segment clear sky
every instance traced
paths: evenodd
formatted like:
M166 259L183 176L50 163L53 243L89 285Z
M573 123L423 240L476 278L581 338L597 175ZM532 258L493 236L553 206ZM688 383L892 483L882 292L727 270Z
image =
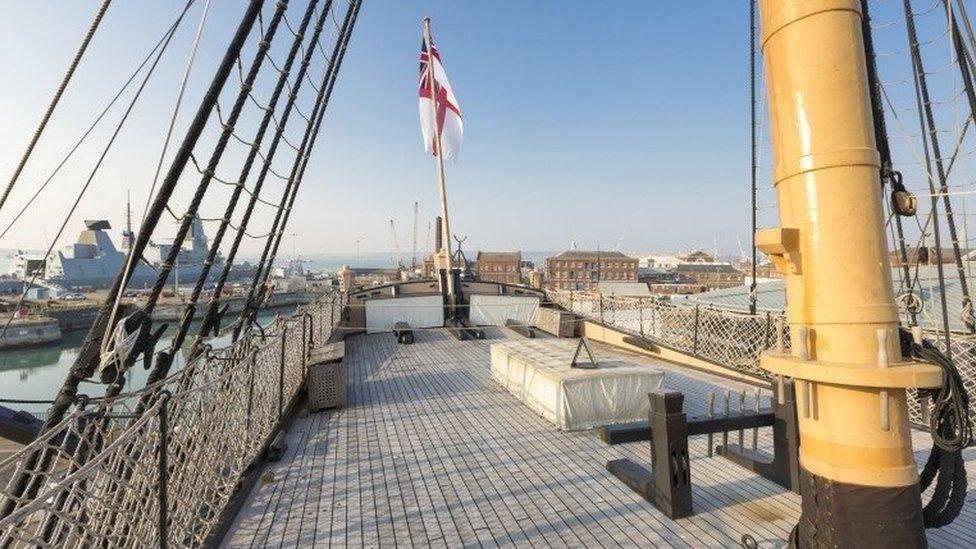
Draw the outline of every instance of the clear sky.
M417 111L416 73L422 16L431 15L435 38L464 113L465 141L459 161L448 166L449 198L454 232L469 237L467 249L559 250L576 241L579 247L644 252L717 247L721 253L738 253L738 238L748 247L748 1L742 0L584 2L500 0L493 2L366 0L290 225L288 247L305 254L354 252L359 238L363 252L390 250L389 218L394 218L402 250L410 251L413 201L420 202L420 250L424 249L428 220L438 213L434 159L423 154ZM8 6L0 23L0 62L7 84L0 92L5 121L0 129L0 176L6 181L89 22L97 1L77 2L17 2ZM178 9L181 2L116 0L10 205L0 215L4 226L140 59ZM204 2L198 0L126 130L61 241L73 241L82 219L107 218L120 228L127 189L138 210L145 200L183 66ZM41 248L51 238L109 132L102 129L90 147L57 178L26 220L0 242L0 248ZM239 0L215 0L185 105L191 111L242 9ZM904 49L904 32L895 26L879 34L879 50L895 54ZM760 196L760 224L775 223L772 192L764 179ZM898 21L899 3L885 1L874 16L878 21ZM290 14L296 22L304 2L294 1ZM216 215L220 201L205 205L205 215ZM765 150L760 164L770 164Z

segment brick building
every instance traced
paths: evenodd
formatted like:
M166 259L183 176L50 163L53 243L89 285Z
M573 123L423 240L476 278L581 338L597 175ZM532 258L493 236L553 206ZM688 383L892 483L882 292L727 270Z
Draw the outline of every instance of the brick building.
M724 288L738 286L744 284L745 274L737 269L732 265L727 263L686 263L677 266L669 272L693 283L711 289Z
M637 282L638 260L616 251L588 251L570 250L546 259L546 279L549 288L585 291L596 291L599 281Z
M496 282L511 284L521 284L521 252L487 252L479 251L476 258L475 269L476 278L481 281Z

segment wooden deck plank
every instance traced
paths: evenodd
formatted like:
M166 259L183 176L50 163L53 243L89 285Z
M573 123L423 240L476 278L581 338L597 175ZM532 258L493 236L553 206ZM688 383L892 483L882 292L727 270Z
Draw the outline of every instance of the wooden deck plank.
M516 517L507 505L490 507L487 519L493 537L491 545L529 541L527 536L521 530L509 532L507 528L503 528L502 515L512 523ZM481 470L477 475L478 488L490 497L502 498L492 474L486 474L482 463L478 462L477 467ZM397 384L401 391L408 410L417 411L413 404L421 400L422 393L415 390L421 384ZM402 357L403 367L414 375L418 373L418 365L415 361L417 355L409 354ZM425 426L425 435L429 439L436 435L443 426L439 423L433 432L427 431ZM468 443L466 450L471 451L470 441L463 441ZM449 428L446 432L453 435L455 430ZM457 445L458 439L454 437L453 444ZM471 468L472 464L468 462L467 467ZM414 441L422 446L420 440Z
M564 468L566 456L552 445L548 435L553 434L550 429L537 430L534 426L522 423L524 409L516 402L512 401L501 404L488 401L498 397L487 392L479 392L470 396L486 408L492 408L492 415L496 418L505 418L508 425L518 425L525 430L528 435L522 439L522 452L517 453L511 452L510 445L505 444L501 445L511 462L519 466L522 479L519 485L530 489L537 485L547 486L569 483L573 484L573 474ZM601 499L596 493L588 493L589 483L575 483L577 489L569 490L564 494L555 495L550 490L545 496L556 498L568 496L577 509L584 515L583 521L592 525L595 532L589 537L597 537L610 541L609 545L616 545L620 536L615 536L613 519L599 506L593 504ZM538 475L539 467L531 467L524 458L525 454L555 458L549 461L551 468L541 468L552 472L546 478L540 479ZM464 358L466 363L477 363L483 350L472 345L465 350L465 354L475 354ZM496 421L486 424L495 440L503 441L507 438L505 434L499 432ZM503 395L507 394L499 387L492 387L492 391ZM564 514L566 508L556 509L557 514ZM492 339L477 344L490 344ZM574 522L578 524L582 522L578 517ZM644 537L643 542L648 543L648 539ZM489 338L493 331L488 330ZM605 540L602 545L609 544Z
M742 534L751 533L764 545L781 544L799 517L799 497L718 457L707 459L707 437L694 437L689 441L696 515L672 522L604 471L606 460L624 457L649 464L649 443L606 446L591 432L560 432L491 381L488 356L491 342L516 337L510 330L488 330L488 340L459 342L441 330L419 331L414 346L397 345L391 334L356 335L347 341L348 403L344 410L327 411L296 421L288 436L294 444L281 463L268 465L276 480L255 487L225 541L225 546L311 546L323 547L400 546L435 547L480 546L619 546L721 547L737 545ZM708 392L718 390L717 409L722 409L722 391L746 386L672 365L659 364L666 371L665 386L686 393L685 408L689 415L705 413ZM927 533L933 547L973 546L976 511L970 504L953 525ZM913 434L919 461L928 456L929 435L919 432ZM772 448L771 429L760 429L759 449ZM596 352L626 355L597 345ZM976 448L965 453L968 462L976 460ZM753 391L749 388L747 410L752 408ZM737 444L739 434L732 432L728 440ZM738 410L738 397L734 393L732 410ZM751 445L751 432L746 432L744 443Z
M472 452L470 441L476 438L480 439L480 432L471 430L469 424L467 429L459 429L458 425L443 424L442 417L450 417L444 411L451 410L459 414L475 402L472 398L471 387L464 383L462 378L457 376L449 377L442 372L432 372L428 371L420 373L426 383L440 394L448 395L440 398L447 400L436 413L440 428L452 433L464 431L464 436L460 438L456 437L450 441L454 446L460 446L457 440L465 440L459 453L462 457ZM567 536L562 537L550 535L548 544L581 544L579 537ZM481 439L474 447L474 453L479 455L485 452L491 452L495 447L491 441L485 441ZM544 502L542 507L535 505L536 513L547 514L551 517L554 510ZM423 358L426 364L433 357L436 364L452 364L442 356ZM492 471L493 478L500 481L502 477L496 471ZM512 515L512 519L518 525L518 517ZM522 535L527 537L527 533L519 526ZM463 394L463 399L453 396L455 394ZM504 456L505 460L511 459L511 456ZM504 503L504 498L498 498L500 502Z

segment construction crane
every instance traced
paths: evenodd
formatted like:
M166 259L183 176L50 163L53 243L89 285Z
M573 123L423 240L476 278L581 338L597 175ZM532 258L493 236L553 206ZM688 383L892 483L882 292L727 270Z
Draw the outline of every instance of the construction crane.
M416 271L417 265L417 247L418 225L418 202L415 201L413 214L413 228L412 251L411 271Z
M620 251L626 236L626 228L624 228L617 242L616 243L614 250L616 251Z
M390 225L392 244L392 257L393 263L398 270L403 270L402 260L400 259L401 255L395 228L394 220L391 217L390 221Z

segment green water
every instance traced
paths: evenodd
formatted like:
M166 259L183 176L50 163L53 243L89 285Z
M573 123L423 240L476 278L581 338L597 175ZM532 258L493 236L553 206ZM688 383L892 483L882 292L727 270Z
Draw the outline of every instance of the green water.
M51 400L62 384L78 353L87 331L79 330L66 333L59 344L33 348L0 351L0 399L39 400ZM148 373L143 367L141 358L130 371L127 389L143 387ZM294 311L293 306L261 311L257 320L263 325L279 314L288 315ZM102 384L83 382L78 392L91 396L101 395L105 389ZM208 342L216 349L229 345L232 331L224 330L220 336L208 338ZM39 404L1 404L12 408L42 413L48 406ZM193 337L187 337L188 342L174 361L174 368L182 368ZM176 330L171 322L170 326L157 346L157 350L166 349L171 341L170 335ZM194 335L200 326L194 322L189 333Z

